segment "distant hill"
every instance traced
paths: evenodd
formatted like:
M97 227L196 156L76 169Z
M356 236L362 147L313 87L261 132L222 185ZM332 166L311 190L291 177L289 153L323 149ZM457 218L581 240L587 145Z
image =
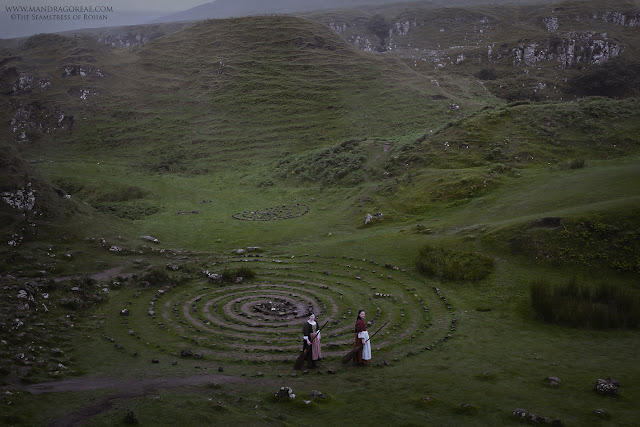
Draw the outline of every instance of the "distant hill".
M309 0L218 0L208 3L180 12L156 19L155 22L189 21L207 19L215 19L267 14L292 14L311 11L355 8L360 7L369 8L382 5L393 5L404 8L417 7L427 7L476 6L480 4L519 4L532 3L528 0L492 1L488 0L477 1L473 0L424 0L408 1L386 0L324 0L320 2ZM539 0L536 4L551 3L551 0Z
M306 11L326 9L355 7L370 4L383 4L396 3L396 0L326 0L322 2L303 0L272 0L268 1L258 0L217 0L214 2L208 3L180 12L157 19L153 22L189 21L207 19L218 19L223 18L267 14L288 14ZM428 3L423 1L417 3Z

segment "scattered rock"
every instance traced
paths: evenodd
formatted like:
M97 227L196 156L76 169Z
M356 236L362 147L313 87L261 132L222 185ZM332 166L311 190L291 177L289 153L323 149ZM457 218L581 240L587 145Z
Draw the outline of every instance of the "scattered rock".
M528 417L528 413L525 409L515 408L512 414L516 417L522 419L526 419L527 415Z
M554 388L556 388L560 386L561 381L559 378L552 376L551 376L547 378L548 386Z
M295 399L295 395L290 387L281 387L279 391L274 394L278 398Z
M326 399L327 397L326 395L321 392L316 390L312 390L310 393L310 398L313 400L318 398L322 399Z
M182 358L183 357L191 357L193 356L193 352L189 350L182 350L180 354Z
M222 275L214 273L209 272L211 271L206 270L202 272L213 282L216 283L220 283L222 280Z
M609 376L606 380L598 379L596 384L593 389L598 393L603 395L618 396L619 392L620 382L610 377Z

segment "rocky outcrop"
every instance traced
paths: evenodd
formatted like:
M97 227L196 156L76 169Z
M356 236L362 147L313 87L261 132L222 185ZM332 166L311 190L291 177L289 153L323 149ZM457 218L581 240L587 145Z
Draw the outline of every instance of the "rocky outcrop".
M605 33L599 34L594 32L576 33L572 32L567 34L566 38L549 40L545 43L538 43L522 44L512 49L512 63L517 66L522 65L531 66L544 61L556 61L560 63L560 68L570 68L581 65L601 64L621 53L622 48L616 40L609 39Z
M97 39L99 43L119 48L129 48L141 46L165 34L161 33L152 35L145 35L140 33L136 34L127 33L129 34L109 34L101 36Z
M67 65L62 68L62 76L65 77L73 76L88 77L93 77L104 78L108 75L101 69L88 66L76 65Z
M617 12L606 12L600 15L600 20L606 23L611 23L620 25L624 26L635 27L640 27L640 14L636 14ZM594 13L593 18L595 20L599 19L597 13Z
M13 208L25 212L35 212L34 209L36 201L36 197L35 196L36 190L32 188L32 184L28 182L26 188L17 189L15 193L9 192L5 192L1 193L1 200Z
M68 89L68 93L69 95L75 98L79 98L85 101L89 99L89 97L98 95L101 93L97 90L88 88L74 88L76 87Z
M640 27L640 14L629 12L601 12L590 15L565 13L562 8L557 8L552 14L532 22L502 22L481 14L462 13L436 19L428 15L397 18L395 22L388 23L387 35L382 31L373 32L371 28L372 20L361 17L345 21L334 20L327 23L330 27L355 46L367 52L390 52L413 61L416 68L420 62L427 62L439 67L468 63L508 63L519 66L534 66L543 62L558 62L561 69L581 67L603 63L623 52L624 47L614 34L582 30L587 22L614 24L629 27ZM527 40L516 44L510 41L487 44L482 41L494 39L501 27L519 27L523 25L542 25L553 36ZM437 30L442 36L442 40L437 36L431 36L427 39L422 35L425 31L432 34ZM459 39L451 42L452 32ZM469 28L463 33L457 30L462 27Z
M28 138L27 132L34 131L41 133L51 133L62 129L71 130L74 123L74 117L65 114L57 107L51 109L34 102L26 105L21 103L17 104L14 108L15 112L10 122L10 128L16 140L25 142Z
M30 92L32 88L33 77L30 75L23 75L25 74L19 76L15 83L13 84L12 91L14 95Z
M43 77L42 79L35 81L36 79L33 75L29 74L20 74L16 79L11 88L11 95L18 95L25 94L31 92L34 86L43 91L47 90L51 85L51 81L49 77Z

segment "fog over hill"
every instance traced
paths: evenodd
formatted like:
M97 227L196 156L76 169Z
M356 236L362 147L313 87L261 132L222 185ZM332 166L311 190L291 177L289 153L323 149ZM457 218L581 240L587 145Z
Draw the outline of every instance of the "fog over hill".
M407 7L416 6L471 6L483 4L493 4L508 3L513 4L536 3L553 3L553 1L544 0L534 1L521 0L505 1L473 0L426 0L408 1L386 0L325 0L321 1L299 0L273 0L269 1L255 0L217 0L205 4L157 19L155 22L165 22L223 18L265 14L285 14L332 9L341 9L394 4L403 5Z
M270 1L250 0L218 0L157 19L156 22L166 22L222 18L266 14L283 14L326 9L355 7L369 5L401 3L395 0L325 0L320 2L305 0L274 0ZM406 3L423 3L430 4L435 2L429 1L403 2Z
M483 4L499 4L554 3L549 0L530 1L526 0L499 1L479 0L425 0L411 1L383 0L325 0L321 1L299 0L215 0L211 2L204 0L194 0L183 2L136 0L132 1L116 0L101 5L98 0L93 0L74 6L62 4L56 5L44 0L27 4L13 3L9 0L4 0L0 10L0 39L19 38L41 33L53 33L94 28L105 28L166 22L191 21L269 14L290 14L335 9L378 7L382 5L415 6L423 7L428 6L475 6Z

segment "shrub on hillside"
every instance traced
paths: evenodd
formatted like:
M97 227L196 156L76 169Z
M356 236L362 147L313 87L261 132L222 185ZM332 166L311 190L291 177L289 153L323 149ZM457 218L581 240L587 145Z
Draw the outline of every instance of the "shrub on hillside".
M451 280L480 280L485 278L490 274L494 267L494 262L492 258L478 254L461 252L439 248L426 245L419 252L416 264L419 271L425 274Z
M611 283L602 283L594 287L579 283L574 278L561 285L554 285L543 279L539 279L533 282L530 287L531 305L537 317L544 322L579 327L587 327L600 329L629 327L634 328L640 326L640 296Z
M568 166L571 169L579 169L584 168L585 164L585 160L583 159L573 159L569 161Z
M600 65L590 67L578 75L568 80L567 85L571 94L582 96L627 97L632 96L640 90L640 62L630 60L620 57L616 57Z
M495 187L498 181L488 177L466 177L454 182L440 185L429 192L432 201L452 201L468 199L483 196Z
M188 280L188 273L186 276L177 272L169 272L165 267L159 266L153 266L144 273L136 277L135 280L136 285L147 288L150 287L159 289L166 286L173 287L178 286L186 280Z
M497 74L495 69L491 68L484 68L474 74L474 76L482 80L494 80L497 78Z

